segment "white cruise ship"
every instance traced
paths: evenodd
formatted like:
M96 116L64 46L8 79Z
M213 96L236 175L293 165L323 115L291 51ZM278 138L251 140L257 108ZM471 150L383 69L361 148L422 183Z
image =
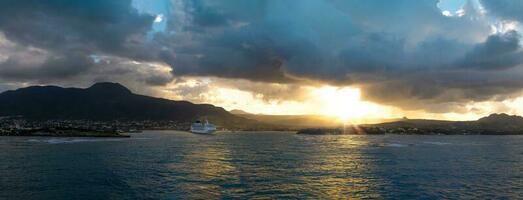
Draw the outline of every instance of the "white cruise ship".
M216 131L216 126L210 123L206 120L203 122L199 120L198 120L193 123L192 123L190 128L190 132L194 133L203 134L211 134Z

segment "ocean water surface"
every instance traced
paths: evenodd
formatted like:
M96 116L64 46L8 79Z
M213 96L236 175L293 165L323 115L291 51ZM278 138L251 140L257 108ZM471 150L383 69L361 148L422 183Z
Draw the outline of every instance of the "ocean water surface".
M339 198L401 199L523 199L523 136L412 136L390 135L362 136L317 136L278 132L250 132L220 133L210 136L173 131L147 131L143 133L132 134L132 138L59 138L37 137L0 137L0 199L174 199L285 198L298 199Z

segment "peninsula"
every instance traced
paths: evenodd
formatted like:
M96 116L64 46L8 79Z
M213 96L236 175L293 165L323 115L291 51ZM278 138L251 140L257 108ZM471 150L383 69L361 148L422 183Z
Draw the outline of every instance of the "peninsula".
M486 117L481 118L475 121L450 121L436 120L414 119L401 119L397 121L377 124L353 125L349 125L345 127L331 128L308 128L299 130L296 134L312 134L316 135L331 134L393 134L416 135L519 135L523 134L523 117L501 113L502 114L492 114Z

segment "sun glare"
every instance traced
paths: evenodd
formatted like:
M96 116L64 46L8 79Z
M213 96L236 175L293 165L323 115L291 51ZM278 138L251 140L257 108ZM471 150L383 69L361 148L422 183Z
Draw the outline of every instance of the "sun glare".
M381 111L378 106L361 100L361 94L360 89L356 88L346 87L341 87L326 86L319 88L312 91L311 94L315 96L313 98L318 100L317 104L319 109L319 113L326 116L332 116L337 118L343 122L355 122L365 117L374 117L379 116Z
M208 103L223 107L228 110L238 109L247 112L256 114L277 115L321 115L327 117L328 120L334 119L339 122L352 124L373 123L380 119L402 117L398 110L392 107L382 105L362 100L361 89L354 87L340 87L328 85L318 86L305 86L302 88L303 96L298 99L265 99L263 94L255 94L249 91L245 91L234 88L216 86L212 80L201 81L197 79L189 79L184 83L173 83L172 88L168 91L179 91L184 92L186 87L191 88L197 88L202 85L209 88L209 90L192 96L191 101L199 103ZM178 95L170 98L177 99L184 99L183 95ZM181 90L176 89L181 86Z

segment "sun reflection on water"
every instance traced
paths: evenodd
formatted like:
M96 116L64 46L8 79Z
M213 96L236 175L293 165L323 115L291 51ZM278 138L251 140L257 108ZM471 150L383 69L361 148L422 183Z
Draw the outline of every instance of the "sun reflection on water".
M275 137L271 134L286 134L284 133L256 133L262 135L258 140L252 140L248 134L234 136L234 141L215 141L211 144L207 144L205 140L195 142L186 149L180 162L168 164L169 170L177 172L180 181L176 186L176 196L192 199L235 198L242 197L255 198L268 195L279 198L304 198L312 196L331 199L348 198L380 198L380 194L373 192L380 181L370 175L373 168L368 156L362 150L369 144L365 139L357 136L337 136L303 137L299 136L287 137Z
M168 166L170 170L179 172L181 174L180 179L184 180L183 182L177 185L177 191L185 191L181 195L188 199L209 199L218 198L223 195L221 185L225 183L230 184L237 184L238 177L236 172L236 168L230 162L232 159L228 150L225 145L219 143L207 144L202 140L202 143L187 150L183 157L182 165L178 163L173 163Z
M380 193L369 193L369 191L376 191L372 188L377 185L378 180L369 175L372 168L372 164L368 162L368 158L361 153L361 147L367 146L368 142L356 136L348 136L334 138L329 136L322 137L322 140L315 142L311 145L310 153L304 165L300 167L308 170L300 178L312 189L314 189L314 195L331 199L362 198L380 198ZM326 145L318 145L320 144L328 144Z

